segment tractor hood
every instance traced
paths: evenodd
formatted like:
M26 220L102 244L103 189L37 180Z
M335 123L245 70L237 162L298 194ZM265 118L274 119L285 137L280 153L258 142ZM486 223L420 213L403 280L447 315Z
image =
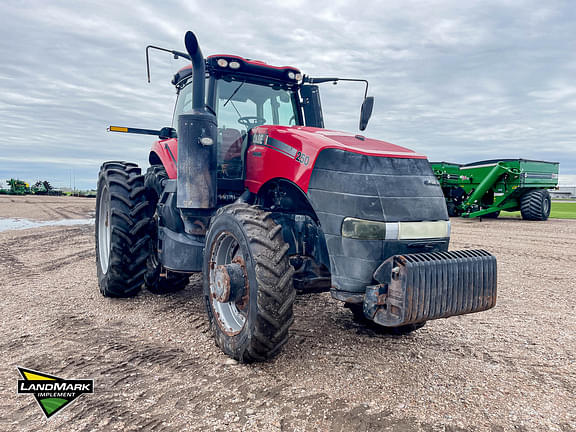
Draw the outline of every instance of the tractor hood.
M323 151L330 149L370 157L418 160L427 165L426 157L409 149L383 141L349 133L317 128L298 126L282 126L264 125L250 129L251 143L246 154L246 161L247 173L245 183L249 190L254 193L258 193L259 189L270 180L277 178L285 178L296 184L303 192L307 192L310 179L314 167L318 158Z
M269 137L280 141L299 149L303 147L310 153L316 153L327 148L335 148L357 153L376 156L382 156L402 158L416 158L425 159L426 157L411 150L388 142L369 138L362 135L338 131L317 128L297 126L293 127L279 126L264 126L256 128L255 132L259 133L265 128Z

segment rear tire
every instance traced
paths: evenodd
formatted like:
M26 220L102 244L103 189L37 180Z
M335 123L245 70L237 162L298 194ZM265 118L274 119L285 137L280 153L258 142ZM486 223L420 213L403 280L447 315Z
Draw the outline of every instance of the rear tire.
M150 204L152 216L150 226L150 236L151 236L149 257L146 264L147 270L144 276L145 285L148 291L155 294L165 294L179 291L185 288L189 282L189 275L174 272L164 269L158 258L158 218L156 214L156 210L158 202L163 191L165 182L169 178L163 165L152 165L146 172L144 181L146 189L146 194Z
M242 362L263 361L276 355L288 339L288 331L293 321L293 305L296 295L292 279L294 272L287 255L288 247L282 236L281 226L274 222L270 214L256 207L245 204L232 204L220 209L212 219L206 238L203 272L205 302L209 318L217 345L228 355ZM230 274L237 274L222 285L222 268L227 268ZM220 286L230 286L229 296L219 296Z
M96 208L95 232L97 271L100 292L106 297L131 297L139 292L143 283L149 251L149 241L150 207L145 195L144 180L139 167L135 164L127 162L106 162L101 167L99 175Z
M544 189L534 189L525 193L521 198L521 213L524 220L544 221L547 220L550 214L551 204L551 198L549 192Z
M354 320L378 331L378 332L395 335L403 335L408 334L425 326L426 322L410 324L397 327L387 327L381 326L368 319L364 314L363 309L363 304L359 303L345 303L344 307L348 308L352 313Z

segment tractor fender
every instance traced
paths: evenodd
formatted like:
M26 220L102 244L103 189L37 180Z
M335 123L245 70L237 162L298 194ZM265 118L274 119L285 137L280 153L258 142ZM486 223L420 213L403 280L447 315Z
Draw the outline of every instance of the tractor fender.
M316 262L323 265L330 271L330 262L326 240L316 212L306 193L295 183L285 178L274 178L262 185L257 195L259 204L264 208L272 211L276 222L282 226L284 239L290 246L289 255L305 255L313 257Z
M160 140L155 142L151 150L149 157L149 163L152 165L156 165L160 164L163 165L169 178L172 179L177 179L177 167L176 163L177 159L177 138L170 138L172 139Z

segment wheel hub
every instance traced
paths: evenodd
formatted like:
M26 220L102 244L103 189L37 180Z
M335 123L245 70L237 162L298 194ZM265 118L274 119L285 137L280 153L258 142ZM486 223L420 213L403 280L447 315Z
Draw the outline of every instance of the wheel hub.
M215 266L214 273L214 279L211 285L212 289L212 295L215 300L222 303L231 302L231 301L235 302L241 299L245 291L245 273L243 267L240 263L230 263L232 264L220 265Z
M248 313L249 295L249 286L246 263L237 240L230 232L223 232L217 238L211 248L210 255L209 277L210 301L217 323L227 335L234 335L240 332L245 325Z

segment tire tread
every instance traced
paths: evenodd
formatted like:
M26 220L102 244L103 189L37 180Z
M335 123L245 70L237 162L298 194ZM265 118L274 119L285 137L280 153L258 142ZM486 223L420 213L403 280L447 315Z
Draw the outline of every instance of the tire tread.
M98 261L99 287L102 294L108 297L130 297L136 295L140 290L142 285L148 251L149 233L140 227L150 224L150 213L142 210L148 205L143 189L143 179L140 168L134 163L119 161L104 162L101 167L99 177L99 191L104 185L108 187L110 199L110 221L111 225L110 238L110 252L108 269L105 274L102 270ZM98 220L95 225L96 248L98 248ZM98 219L99 215L98 208L96 214ZM99 262L98 249L96 256ZM98 207L100 203L100 197L97 202Z
M248 238L256 271L256 279L258 284L257 307L257 315L254 321L254 331L246 346L239 350L232 349L226 342L226 338L216 334L216 341L226 353L243 362L263 361L276 355L289 338L289 329L294 320L293 309L296 293L293 287L292 278L295 269L289 264L288 251L288 246L280 234L282 227L276 224L269 213L258 207L242 203L235 203L219 209L215 217L227 213L234 216L242 226ZM214 320L210 311L209 299L207 299L207 306L211 320ZM218 324L212 322L213 330L218 333Z
M524 194L521 198L521 215L524 220L543 221L548 219L550 212L550 196L547 190L543 189L532 189ZM544 202L548 200L548 212L544 213Z

